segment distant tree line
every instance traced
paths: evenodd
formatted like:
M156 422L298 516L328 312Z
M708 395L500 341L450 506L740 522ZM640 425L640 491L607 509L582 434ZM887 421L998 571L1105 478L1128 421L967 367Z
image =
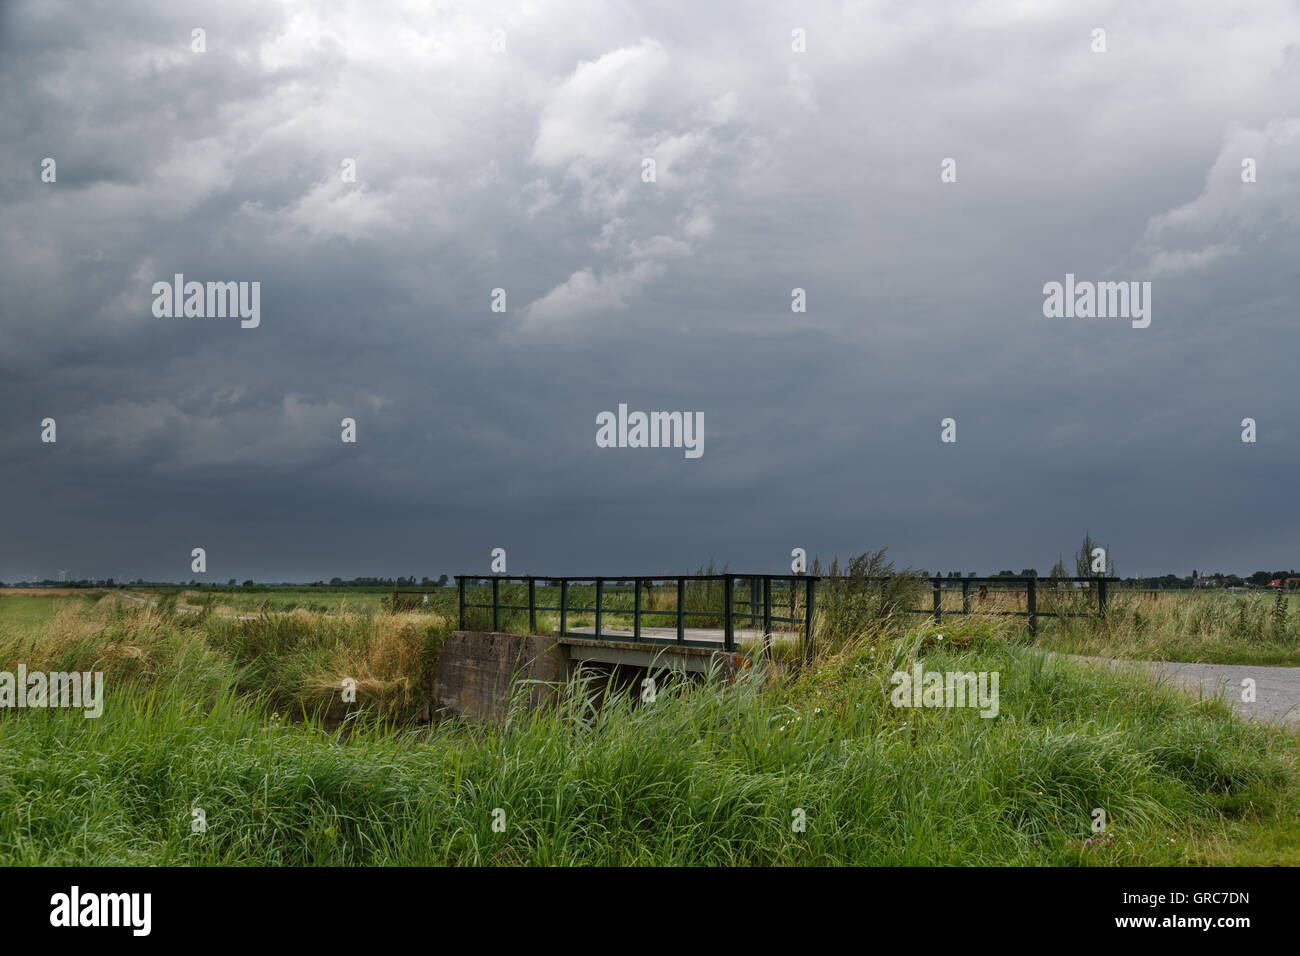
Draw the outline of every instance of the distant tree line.
M290 582L259 583L247 578L240 584L232 577L224 584L217 582L201 582L196 579L188 581L150 581L139 578L118 584L114 578L98 579L56 580L52 579L24 580L6 583L0 580L0 587L41 587L75 589L95 589L125 587L215 589L239 588L258 590L311 587L326 588L428 588L449 586L450 580L448 574L441 574L435 580L423 575L417 580L414 576L393 578L377 577L359 577L348 580L335 577L328 582L316 581L309 584Z
M338 577L306 584L289 582L259 583L247 578L238 586L235 578L230 578L225 585L218 583L146 581L138 578L121 586L165 588L221 589L240 588L262 591L278 588L357 588L410 590L449 586L452 582L446 573L434 579L427 577L356 577L346 580ZM1280 581L1284 587L1300 586L1300 573L1295 570L1256 571L1246 576L1219 573L1205 574L1194 568L1187 577L1171 573L1157 576L1119 578L1127 586L1144 589L1167 589L1267 587L1272 581ZM1103 577L1118 578L1110 548L1102 548L1085 532L1082 544L1072 557L1073 568L1068 568L1062 555L1049 572L1048 579ZM0 587L118 588L113 578L60 581L45 579L38 581L0 582ZM1006 568L988 576L1014 578L1039 577L1038 569L1031 567L1015 571ZM926 577L938 576L953 579L962 579L963 571L935 572L934 576L925 570L907 572ZM968 571L965 577L976 577L978 572ZM839 564L833 564L830 573L837 573ZM707 573L715 573L711 565ZM702 566L699 573L707 572Z

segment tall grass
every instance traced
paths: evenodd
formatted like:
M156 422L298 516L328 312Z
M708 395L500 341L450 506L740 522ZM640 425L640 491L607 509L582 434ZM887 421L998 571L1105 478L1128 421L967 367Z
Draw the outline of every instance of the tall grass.
M119 698L97 722L66 712L1 717L0 860L7 863L310 864L973 864L1176 863L1184 860L1187 830L1216 826L1222 814L1278 801L1287 774L1265 731L1236 722L1222 705L1195 705L1171 690L1137 685L1129 675L1088 671L1015 647L984 657L929 650L927 668L998 668L1003 673L1001 718L989 722L972 711L898 711L880 691L882 661L904 664L923 648L918 644L848 650L812 675L764 691L762 667L732 687L668 685L651 705L638 706L627 696L592 697L579 675L565 686L558 709L516 711L500 726L473 727L451 721L406 733L369 718L329 733L317 721L276 722L266 701L225 692L196 709L188 693L161 687ZM1093 807L1106 808L1113 841L1087 846ZM207 831L191 832L195 807L206 815ZM505 832L492 830L496 809L504 810ZM801 811L808 824L802 832L792 826Z
M357 708L343 701L344 680L350 680L364 703L378 714L410 720L424 710L439 648L455 622L448 617L423 614L327 614L316 612L264 613L246 618L182 612L164 597L156 607L106 601L93 606L65 605L38 631L0 623L0 670L14 671L20 662L30 671L104 671L107 686L128 691L168 689L202 702L229 690L262 697L271 706L293 713L317 713L338 720Z
M899 614L904 601L845 584L819 611L830 635L814 668L789 671L757 660L733 683L668 683L649 704L630 694L601 694L583 673L563 684L551 709L527 710L520 699L500 724L416 723L442 637L455 621L430 612L386 614L263 613L250 620L106 602L59 612L40 632L0 625L0 668L106 670L105 714L88 720L78 711L0 711L0 864L52 864L1175 864L1196 860L1201 847L1226 845L1238 826L1258 820L1281 827L1296 804L1294 736L1239 721L1222 701L1199 702L1136 673L1089 668L1016 643L1011 619L976 616L939 627ZM974 709L894 708L889 675L918 661L928 670L999 671L1000 715L986 720ZM343 706L338 689L345 675L360 681L357 705ZM1093 809L1107 811L1108 839L1092 840ZM862 583L881 565L868 561L849 567ZM206 816L206 832L192 831L196 807Z
M885 548L850 558L842 568L837 557L823 573L819 561L815 561L810 573L823 576L816 591L815 630L819 645L833 653L847 645L867 640L878 641L895 636L907 626L907 611L919 606L925 581L910 569L896 570L893 563L886 559Z
M1204 662L1300 665L1300 618L1284 593L1230 592L1191 593L1183 592L1155 593L1133 592L1112 588L1104 621L1092 617L1044 618L1040 626L1039 644L1071 653L1139 659Z

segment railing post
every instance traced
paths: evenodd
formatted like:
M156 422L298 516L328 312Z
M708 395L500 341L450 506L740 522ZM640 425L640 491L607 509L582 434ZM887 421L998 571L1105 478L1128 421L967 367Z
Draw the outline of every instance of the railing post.
M642 586L642 581L639 579L634 579L634 641L640 641L641 637Z
M685 579L681 577L677 577L677 644L684 644L684 634L685 626L684 622L685 586Z
M970 614L969 581L963 578L962 585L962 594L963 614Z
M528 579L529 624L529 630L530 634L536 634L537 630L536 617L535 584L535 580L531 575Z
M763 620L764 652L770 654L772 646L771 577L763 577Z
M561 636L567 636L567 630L568 578L562 578L560 588L560 632Z
M602 613L603 584L603 580L597 577L596 581L595 604L595 635L598 639L601 635Z
M1098 580L1099 617L1103 618L1106 616L1107 594L1107 580L1103 578Z
M456 576L458 591L459 621L459 630L465 630L465 580L464 576Z
M500 632L499 587L499 579L495 577L492 580L493 625L493 632Z
M1027 606L1029 629L1031 636L1036 636L1037 630L1036 595L1036 578L1026 578L1027 590Z
M733 588L734 580L730 574L724 576L724 649L729 652L735 650L733 612L734 608L734 601Z
M933 592L933 614L935 623L940 625L942 616L941 591L941 580L938 578L932 578Z
M814 605L815 581L810 576L805 583L805 663L810 666L814 657Z

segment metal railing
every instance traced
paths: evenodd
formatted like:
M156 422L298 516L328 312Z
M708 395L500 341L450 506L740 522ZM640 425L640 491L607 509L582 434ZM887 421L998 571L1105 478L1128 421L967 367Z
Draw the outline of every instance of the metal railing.
M812 661L815 643L814 624L818 575L698 574L694 575L557 577L494 575L457 575L459 629L524 632L538 633L538 614L553 614L557 619L547 631L564 637L717 648L734 652L739 638L761 640L764 652L770 652L777 634L773 625L787 625L801 641L804 660ZM937 625L946 617L975 614L1026 618L1030 634L1036 636L1040 618L1105 617L1109 590L1119 579L1104 577L1041 578L1029 576L951 577L912 578L931 592L930 607L900 608L903 613L930 615ZM839 578L828 579L824 601L832 614L845 586L879 584L883 597L891 577ZM1004 597L1023 595L1023 609L1006 609ZM476 615L475 627L466 627Z
M494 575L456 576L460 630L467 629L467 612L491 611L491 631L502 631L503 615L511 625L526 612L528 633L537 633L539 613L557 614L559 636L627 641L651 644L714 647L733 652L737 645L737 622L749 623L752 633L739 635L760 639L765 652L771 652L775 624L791 625L801 637L805 661L813 656L816 575L762 575L725 573L696 575L555 577ZM592 621L575 631L574 618Z
M1038 617L1105 617L1109 584L1117 583L1118 578L1096 577L1047 578L1008 576L983 577L932 577L918 579L931 585L932 601L930 608L902 608L903 613L931 615L936 623L941 623L944 615L965 615L976 613L989 615L1027 617L1030 635L1037 635ZM1006 610L988 609L985 605L992 595L1024 592L1026 610ZM1096 593L1096 610L1081 611L1068 610L1062 597L1073 594L1078 595ZM944 592L954 593L959 590L961 594L961 610L944 609ZM1038 597L1049 596L1057 599L1058 607L1040 611ZM858 580L880 584L882 592L891 577L869 577ZM972 585L978 586L975 596L979 606L972 611ZM1074 587L1075 583L1086 587ZM1070 602L1071 607L1079 602Z

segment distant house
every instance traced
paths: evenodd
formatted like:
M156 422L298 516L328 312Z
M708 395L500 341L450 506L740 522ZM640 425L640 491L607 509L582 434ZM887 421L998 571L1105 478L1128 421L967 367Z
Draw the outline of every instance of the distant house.
M1287 589L1295 589L1300 588L1300 577L1288 577L1286 578L1275 578L1269 582L1268 587L1272 588Z

